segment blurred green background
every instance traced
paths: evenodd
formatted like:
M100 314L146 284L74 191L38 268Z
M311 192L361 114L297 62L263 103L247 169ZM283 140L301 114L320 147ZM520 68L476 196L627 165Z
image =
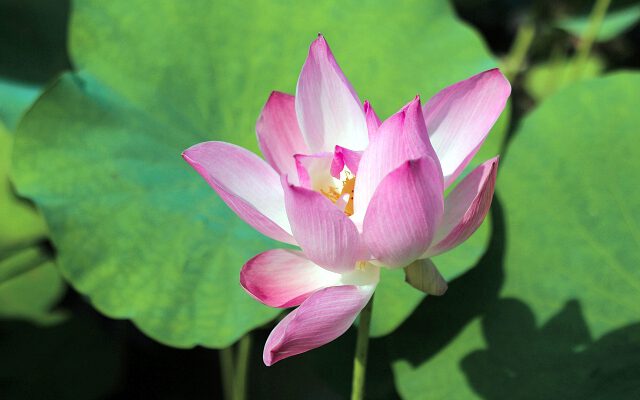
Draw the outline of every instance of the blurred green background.
M366 398L382 399L640 399L640 111L640 1L517 0L383 1L290 1L0 0L0 399L223 399L220 359L249 348L247 399L345 399L350 389L354 331L321 348L266 368L261 361L262 346L279 313L256 302L239 287L239 269L249 257L279 245L260 236L236 217L180 158L180 151L202 140L226 140L257 151L254 128L260 110L272 89L292 93L310 42L321 31L362 99L369 99L381 117L387 117L418 93L425 99L448 85L498 65L513 84L512 99L472 165L501 153L500 171L490 218L466 244L434 260L450 283L445 297L426 297L403 283L403 274L384 273L375 300Z

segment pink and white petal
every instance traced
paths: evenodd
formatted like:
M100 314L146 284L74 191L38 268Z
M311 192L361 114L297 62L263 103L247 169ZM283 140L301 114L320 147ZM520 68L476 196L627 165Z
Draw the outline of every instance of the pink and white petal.
M361 221L374 192L384 177L407 161L427 156L432 158L440 169L436 154L430 143L420 106L420 99L417 97L398 112L382 123L361 158L358 171L357 183L355 187L354 202L355 220Z
M256 130L259 147L266 160L280 175L287 174L294 174L296 170L293 154L301 154L309 152L299 128L295 108L295 96L275 91L270 96L262 110L256 124Z
M330 287L317 291L304 301L301 305L286 316L272 331L266 342L263 354L264 363L269 366L283 359L317 348L334 340L347 331L357 316L370 299L375 289L375 285L357 286L351 285Z
M443 209L443 196L442 181L438 166L431 157L423 157L416 160L407 161L389 174L382 180L370 202L363 223L363 239L374 257L384 265L391 268L403 267L420 257L429 247L442 217Z
M297 83L295 102L295 106L300 127L304 138L311 152L333 151L335 144L355 150L362 150L367 146L368 140L367 129L364 113L359 98L338 65L328 45L323 36L319 36L311 45L308 56L303 67Z
M490 130L503 110L511 91L510 84L498 69L491 69L448 87L439 92L424 105L423 112L430 138L440 160L445 178L445 188L454 182L457 177L477 152Z
M363 248L358 230L352 221L334 204L321 193L289 184L284 177L282 184L285 194L285 204L293 235L306 257L317 264L331 271L341 273L353 270L357 261L363 259Z
M362 156L363 151L355 151L339 146L335 146L334 157L331 166L331 175L337 179L341 179L340 174L343 170L344 166L346 165L353 175L357 175L359 163Z
M370 141L371 137L377 132L377 130L381 124L381 120L380 119L375 112L369 101L365 100L364 104L364 108L365 118L367 126Z
M340 284L342 275L324 269L307 259L302 252L282 249L276 249L261 253L249 260L243 267L240 274L240 283L247 292L259 301L269 306L286 308L299 305L314 292L323 288Z
M459 183L451 192L445 200L444 214L432 246L422 257L428 257L435 256L451 249L462 243L472 235L482 223L490 207L493 197L498 164L498 156L485 162L476 168Z
M300 186L317 191L324 189L333 184L331 172L332 165L334 161L334 153L324 152L311 155L297 154L294 157L296 164L298 180Z
M264 161L253 153L241 147L229 143L212 141L200 143L189 148L182 153L183 158L201 175L218 194L225 203L243 220L260 232L269 237L286 243L295 244L285 208L284 195L278 174Z

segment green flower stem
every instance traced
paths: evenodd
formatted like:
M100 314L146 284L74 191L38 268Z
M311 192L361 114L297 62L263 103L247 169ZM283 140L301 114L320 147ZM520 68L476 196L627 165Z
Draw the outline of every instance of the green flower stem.
M575 72L578 74L582 73L585 64L590 54L593 45L601 26L611 1L612 0L596 0L589 18L589 22L576 49L576 68Z
M360 400L364 399L364 393L366 377L366 369L368 350L369 334L372 311L373 299L373 295L372 297L360 313L360 319L358 329L355 353L353 372L352 387L351 400Z
M241 337L238 343L222 349L219 352L223 388L224 400L245 400L247 383L248 367L251 344L251 338L249 332Z
M535 36L535 27L533 22L525 22L519 26L515 39L508 56L503 66L505 75L510 81L516 77L525 61L527 54Z
M219 350L219 355L222 379L222 382L224 397L225 400L233 400L234 384L234 376L233 345Z
M234 389L234 400L245 400L247 383L248 367L251 344L251 338L250 334L246 334L239 341L235 364L236 368L235 372Z

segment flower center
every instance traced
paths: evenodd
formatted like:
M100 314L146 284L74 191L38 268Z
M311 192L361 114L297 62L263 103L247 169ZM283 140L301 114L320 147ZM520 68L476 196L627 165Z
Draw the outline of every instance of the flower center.
M354 211L353 204L355 184L356 178L348 171L344 171L341 174L341 179L339 185L331 185L319 191L324 195L340 208L341 208L346 215L349 216L353 215Z

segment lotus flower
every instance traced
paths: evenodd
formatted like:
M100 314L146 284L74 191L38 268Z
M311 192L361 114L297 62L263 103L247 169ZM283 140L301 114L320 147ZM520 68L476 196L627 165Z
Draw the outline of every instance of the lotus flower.
M456 179L474 156L503 109L510 93L510 84L497 69L486 71L444 89L422 106L418 96L381 124L369 102L362 103L338 65L325 39L320 35L312 44L298 80L295 96L273 91L257 120L257 139L265 160L243 148L224 142L202 142L184 151L183 157L213 188L227 205L252 227L272 239L297 246L302 250L273 249L257 255L245 264L241 272L241 284L250 295L268 306L284 308L298 306L271 331L262 356L266 365L326 344L344 333L370 299L378 282L380 268L406 268L408 283L429 293L442 294L446 289L446 283L429 258L453 248L463 242L478 228L488 211L493 195L498 159L494 158L483 163L461 180L445 199L443 193Z

